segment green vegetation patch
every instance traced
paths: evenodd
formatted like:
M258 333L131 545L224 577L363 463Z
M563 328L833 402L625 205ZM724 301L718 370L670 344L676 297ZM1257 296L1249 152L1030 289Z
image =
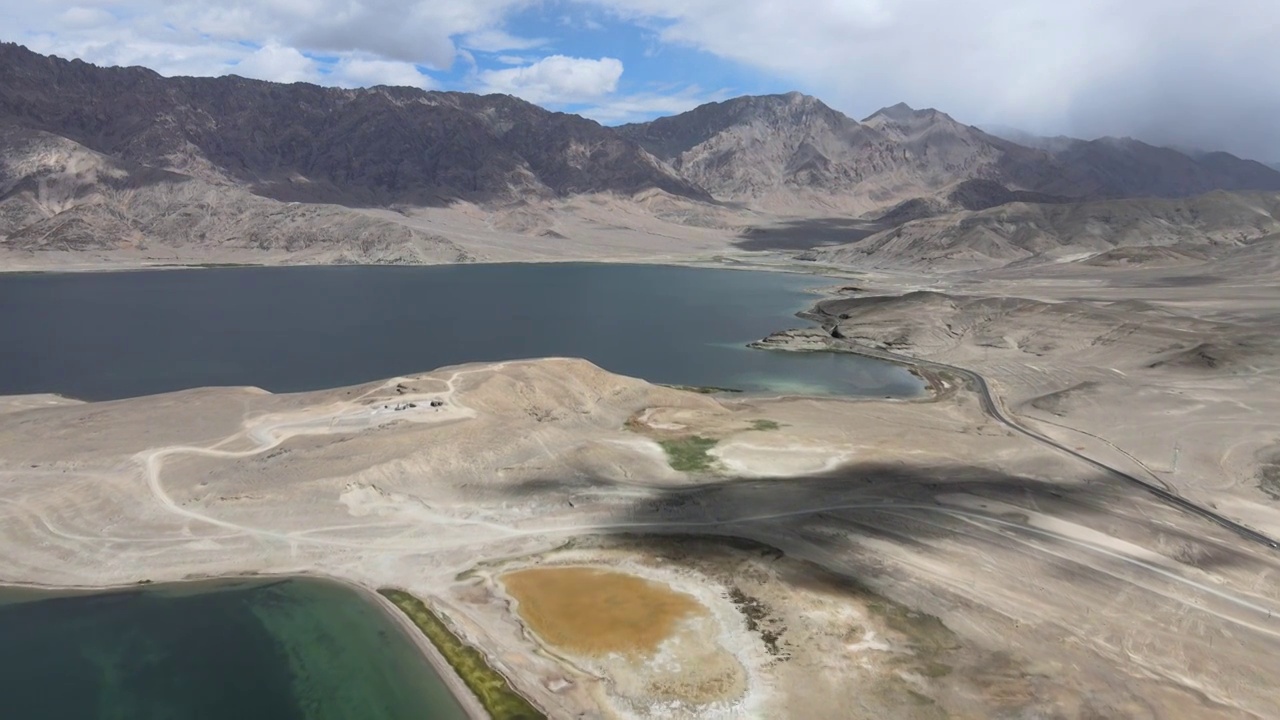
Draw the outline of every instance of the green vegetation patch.
M882 598L868 603L868 608L883 619L889 627L905 636L908 640L917 657L927 663L931 663L933 657L945 652L958 649L959 644L953 632L937 617ZM927 673L933 677L950 671L941 672L936 668Z
M1259 487L1263 492L1275 500L1280 500L1280 464L1264 466L1258 473Z
M719 440L698 436L692 436L684 438L663 440L658 441L666 453L671 467L677 471L690 472L703 472L711 470L714 460L707 452L717 444Z
M752 429L758 431L770 431L779 429L783 426L776 421L765 419L757 419L752 422Z
M407 615L440 652L453 669L475 695L493 720L545 720L546 716L512 688L507 678L491 667L478 650L462 641L424 602L411 594L397 589L383 588L378 591Z
M732 393L742 393L741 389L713 386L681 385L677 384L659 384L664 387L679 390L701 394Z

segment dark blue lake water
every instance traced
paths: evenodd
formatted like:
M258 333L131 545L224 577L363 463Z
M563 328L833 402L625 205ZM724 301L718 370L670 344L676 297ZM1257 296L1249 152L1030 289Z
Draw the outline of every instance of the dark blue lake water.
M425 267L366 267L237 268L80 274L0 275L0 394L54 392L89 400L113 399L208 385L254 385L278 393L347 385L459 363L550 356L581 356L609 370L662 383L729 387L749 391L840 394L860 396L913 395L922 383L899 366L849 355L789 353L748 349L745 345L778 330L808 325L793 315L817 300L812 290L832 281L803 275L643 265L571 264L498 264Z

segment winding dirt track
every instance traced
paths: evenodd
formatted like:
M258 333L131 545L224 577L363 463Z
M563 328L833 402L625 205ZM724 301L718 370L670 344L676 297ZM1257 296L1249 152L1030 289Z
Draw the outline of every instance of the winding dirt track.
M160 581L243 572L325 574L369 587L393 584L433 599L513 678L580 677L533 651L495 586L473 583L491 569L561 557L628 568L659 567L724 611L724 638L752 669L769 655L746 633L722 589L751 576L750 594L777 609L779 622L798 629L794 647L813 647L815 663L838 651L878 663L844 634L864 599L844 581L941 621L960 638L949 663L962 683L1007 672L985 649L999 646L1030 668L1060 662L1062 697L1103 693L1112 710L1134 697L1164 704L1163 686L1187 688L1249 717L1276 717L1267 674L1280 641L1275 554L1162 504L1049 441L1018 430L993 395L983 406L966 391L937 403L858 404L790 398L722 402L614 376L581 361L560 359L475 365L298 397L217 397L193 428L140 437L132 430L193 417L187 396L139 401L137 412L65 411L16 423L11 449L41 439L86 444L82 455L37 449L0 471L13 490L0 499L0 539L13 543L9 574L41 583L58 564L67 585ZM672 470L658 443L662 433L696 433L752 445L740 475L693 477ZM796 708L789 691L819 698L801 674L807 658L752 687L783 689L757 697ZM844 458L838 471L777 462L770 453L804 445L818 458ZM594 708L585 697L571 700L530 680L522 689L549 707ZM84 417L94 418L132 444L100 461L98 447L116 446ZM749 428L762 415L783 425L768 435ZM1116 671L1146 688L1109 690ZM947 368L976 392L992 394L978 378ZM1108 461L1141 475L1123 459L1099 448ZM1027 698L1058 702L1029 684Z
M482 527L492 534L433 545L454 548L490 543L495 537L568 536L640 531L668 533L716 530L723 532L735 527L854 510L871 510L921 521L917 514L940 516L977 526L1022 544L1028 551L1063 557L1045 545L1031 543L1031 539L1048 539L1117 562L1229 604L1244 614L1236 617L1163 592L1164 597L1215 616L1250 631L1280 638L1280 631L1255 624L1280 614L1280 607L1272 607L1185 576L1152 561L1052 529L1003 519L996 514L942 502L935 504L882 500L816 504L777 512L736 514L729 512L718 517L645 521L555 522L555 515L535 524L512 524L432 513L432 520L443 524ZM233 459L252 456L271 450L290 438L302 435L350 433L377 426L383 419L367 407L354 410L348 404L331 413L311 414L304 418L254 424L246 434L259 444L252 449L233 451L191 446L173 446L149 450L135 457L144 466L149 490L159 504L176 515L246 535L280 541L294 546L305 544L356 549L411 552L422 549L420 544L325 538L316 535L362 525L322 527L286 532L236 523L180 506L166 492L162 479L163 462L168 457L184 454ZM986 383L976 373L935 363L926 364L969 376L984 398L984 409L997 420L1031 438L1154 492L1156 488L1019 426L1002 414ZM417 402L426 408L433 399L445 402L452 411L442 418L430 418L429 422L441 422L473 416L474 412L460 403L455 382L463 375L500 370L501 364L456 372L447 379L444 392L399 396L401 403ZM1252 540L1251 531L1223 518L1221 524ZM404 380L397 377L358 397L357 401ZM695 492L718 485L724 481L683 487L682 492ZM1125 578L1119 578L1153 592L1160 591ZM1184 509L1194 504L1183 501L1173 503ZM1217 515L1196 512L1212 519Z
M1135 485L1183 511L1210 521L1250 541L1264 545L1274 550L1280 549L1280 541L1254 529L1226 517L1204 506L1191 501L1163 487L1111 466L1041 434L1019 423L1008 413L983 376L971 370L939 362L918 359L891 352L868 348L840 340L849 352L872 358L888 360L951 373L966 379L979 396L983 411L995 421L1016 432L1058 452L1066 454L1114 477Z

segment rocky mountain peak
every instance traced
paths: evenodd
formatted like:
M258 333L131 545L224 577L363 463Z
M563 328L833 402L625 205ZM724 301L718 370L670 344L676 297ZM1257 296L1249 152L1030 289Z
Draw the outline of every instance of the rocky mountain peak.
M846 117L831 108L817 98L795 91L783 94L744 96L726 101L720 104L729 111L728 115L737 122L761 118L773 120L800 121L812 120L835 122L848 121Z
M940 126L956 129L968 127L956 121L949 115L933 108L915 109L903 102L892 106L882 108L866 118L862 122L865 126L881 129L889 128L910 134L919 132L931 127Z
M907 121L913 118L917 112L916 110L904 102L900 102L894 105L881 108L867 117L862 122L867 123L879 118L900 122Z

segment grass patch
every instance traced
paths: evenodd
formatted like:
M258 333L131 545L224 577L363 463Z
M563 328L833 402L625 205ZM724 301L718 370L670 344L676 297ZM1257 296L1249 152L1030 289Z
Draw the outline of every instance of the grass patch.
M782 634L786 630L785 626L779 626L772 614L770 608L757 598L750 596L737 587L732 587L728 593L731 600L745 619L748 630L759 634L769 654L775 657L790 657L790 653L784 653L779 646Z
M933 661L927 661L921 669L921 674L929 678L936 678L943 677L950 674L952 670L951 666L944 663Z
M251 263L221 262L202 262L200 263L166 263L149 266L150 267L175 268L232 268L255 267L261 266L259 264Z
M670 466L677 471L690 472L699 472L711 470L714 460L707 452L717 444L719 440L698 436L693 436L685 438L658 441L666 453Z
M868 608L883 619L890 628L909 638L916 649L933 652L956 649L959 645L953 632L935 616L920 612L894 602L882 599L868 603Z
M731 393L740 393L744 391L738 389L714 386L681 385L675 384L660 384L661 386L673 389L702 394Z
M485 710L493 720L545 720L546 716L513 689L505 677L490 666L478 650L462 641L424 602L411 594L400 590L384 588L378 591L407 615L440 652L449 664L478 699Z
M761 431L770 431L779 429L783 426L776 421L765 419L758 419L753 421L751 426L752 430Z
M1269 465L1263 467L1258 475L1260 490L1275 500L1280 500L1280 465Z

